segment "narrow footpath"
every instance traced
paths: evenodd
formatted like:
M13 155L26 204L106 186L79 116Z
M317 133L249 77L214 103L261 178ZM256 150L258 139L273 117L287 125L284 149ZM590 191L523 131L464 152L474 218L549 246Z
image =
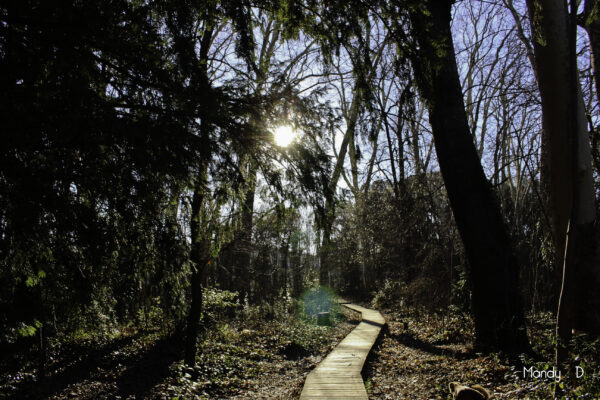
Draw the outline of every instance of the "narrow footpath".
M357 327L348 334L307 377L301 395L300 400L325 400L329 399L368 400L367 394L361 374L362 369L368 354L380 333L385 321L382 315L377 311L340 301L341 305L358 312L362 313L362 320Z

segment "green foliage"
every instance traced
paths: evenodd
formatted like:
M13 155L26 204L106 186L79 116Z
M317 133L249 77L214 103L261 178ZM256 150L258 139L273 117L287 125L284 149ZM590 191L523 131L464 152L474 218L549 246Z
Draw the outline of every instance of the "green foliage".
M366 379L364 384L367 394L369 394L371 393L373 384L370 377Z
M386 309L393 308L397 310L401 309L402 299L402 294L405 289L401 283L390 279L386 279L382 287L374 293L373 298L371 303L375 309Z
M17 329L17 335L21 337L29 337L35 335L38 329L42 327L42 323L38 320L34 320L33 325L29 325L22 323Z
M192 369L179 362L175 366L175 382L171 381L167 390L170 396L179 396L189 398L196 396L227 397L231 391L249 391L248 384L260 376L268 373L273 365L282 368L287 360L295 360L319 353L323 346L331 344L333 328L319 326L300 320L298 316L287 312L288 306L287 302L279 300L268 307L264 305L247 306L238 317L219 324L206 332L202 339L202 351L197 355L195 364ZM198 375L199 379L191 378L194 373Z
M37 275L27 277L25 283L27 287L32 287L38 285L43 278L45 278L46 274L43 270L39 270L37 274Z
M589 396L596 397L600 396L600 360L597 358L600 353L600 339L594 339L584 334L580 334L573 337L570 349L573 355L572 360L569 364L569 372L574 375L577 367L583 368L584 373L582 377L574 379L574 384L572 390L573 396Z
M144 306L137 311L137 315L136 319L146 330L152 327L163 327L168 326L168 319L167 319L163 309L160 304L160 297L155 297L150 301L148 306Z
M302 356L314 351L324 344L327 340L328 334L330 327L325 327L299 322L300 323L295 323L283 328L284 330L285 336L282 335L280 343L281 351L286 357L294 359Z
M205 287L203 290L203 309L204 318L207 323L213 323L223 319L226 317L232 317L240 306L235 301L238 296L238 292L233 292L210 287Z
M189 227L196 222L196 236L210 241L209 285L235 290L246 277L250 303L268 302L255 307L238 304L239 292L204 287L203 315L208 337L221 341L199 356L199 365L217 365L209 377L216 386L242 385L244 376L255 376L260 371L246 362L265 356L269 344L289 358L308 353L327 342L331 328L316 326L316 314L328 311L334 324L342 317L336 295L328 288L310 288L297 303L292 302L316 276L316 251L322 243L304 223L314 216L319 228L332 221L331 243L327 244L332 285L352 293L374 293L373 303L377 308L399 307L401 303L452 310L447 325L433 336L440 341L464 341L459 329L469 302L466 266L440 173L420 171L415 158L412 174L394 187L385 179L364 186L364 193L347 193L336 200L336 213L324 204L331 199L329 137L342 123L326 86L304 85L301 68L307 68L316 82L320 63L331 66L339 55L347 56L355 72L355 95L362 99L356 131L356 158L361 159L359 138L376 144L380 114L375 104L375 88L369 78L374 56L367 31L381 28L370 20L368 3L335 1L323 4L282 1L262 5L232 1L178 2L110 1L66 2L62 8L37 0L1 5L0 43L3 137L0 149L0 322L3 343L34 336L43 325L45 333L84 340L112 337L126 330L162 328L168 331L181 324L189 309L190 250ZM507 182L496 189L524 265L535 266L524 271L531 304L548 308L552 305L553 245L533 189L515 204ZM381 78L418 79L403 60L415 55L414 40L403 41L407 10L426 20L433 16L417 1L378 10L391 21L398 54ZM298 40L286 49L303 48L306 37L316 38L322 50L314 59L299 56L281 60L279 35L267 61L261 59L266 28L282 29L282 37ZM251 248L235 248L241 224L237 215L257 176L256 189L264 209L252 213ZM269 340L241 331L225 321L236 316L277 322ZM270 125L284 120L305 134L286 150L270 144ZM403 136L402 118L416 115L415 96L409 84L397 110L398 146L412 141L418 148L420 137ZM205 206L196 216L190 213L191 188L201 190ZM448 43L433 38L425 47L437 59L445 54ZM249 271L239 271L239 252L251 258ZM237 54L232 55L222 37L232 32ZM180 384L199 387L182 369ZM262 347L252 351L248 337L260 342ZM584 390L595 390L595 381L583 382ZM582 356L581 362L594 368L594 360ZM285 312L296 305L298 309L294 318ZM303 211L310 205L314 214L307 218ZM436 66L423 65L426 74Z
M169 308L180 300L185 286L172 284L185 273L182 255L187 247L178 226L176 211L191 163L196 161L194 141L187 131L187 122L172 114L176 101L170 91L179 85L173 72L168 47L157 19L161 11L127 1L103 2L73 2L57 8L39 0L2 5L2 15L15 23L3 23L0 29L2 76L2 86L9 95L0 102L0 114L5 122L1 158L7 162L0 175L0 223L2 227L0 266L0 323L2 328L9 328L36 318L43 322L51 320L59 332L79 329L77 324L100 325L134 317L139 307L153 297L162 296L164 306ZM75 25L71 21L87 21Z
M461 306L463 311L467 311L470 306L470 290L468 272L465 265L460 264L455 266L455 270L457 274L457 279L452 284L452 289L453 303Z

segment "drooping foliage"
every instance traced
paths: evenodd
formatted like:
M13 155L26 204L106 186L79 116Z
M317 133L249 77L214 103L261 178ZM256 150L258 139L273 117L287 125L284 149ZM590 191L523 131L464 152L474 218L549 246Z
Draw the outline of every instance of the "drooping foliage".
M525 9L513 2L317 1L163 1L63 2L62 7L34 0L0 6L0 137L0 345L23 343L29 348L43 350L46 337L63 338L77 331L113 331L145 321L180 333L187 320L190 345L220 318L245 317L251 307L294 310L295 301L319 282L348 295L374 301L377 306L432 311L458 310L485 317L496 304L477 305L477 299L499 286L524 299L523 310L506 301L509 320L525 311L555 311L559 284L553 256L552 214L547 194L547 162L540 122L541 110ZM591 134L592 154L598 153L593 71L586 42L580 48L582 90ZM453 111L445 122L461 117L460 124L443 123L438 106L447 104L449 73L439 74L442 60L453 74ZM275 144L273 133L283 125L298 134L287 147ZM431 17L433 4L443 4L444 39ZM476 224L492 214L498 241L483 240L493 224ZM481 282L509 264L510 279ZM512 254L499 268L491 268L490 254ZM189 347L187 365L193 368L201 348ZM471 171L475 170L483 198L473 192ZM450 138L461 124L461 151ZM585 26L593 28L593 13L587 2ZM502 242L506 251L492 252L491 243ZM481 217L469 225L464 222L477 211ZM456 168L468 156L472 167ZM37 334L36 341L22 339Z

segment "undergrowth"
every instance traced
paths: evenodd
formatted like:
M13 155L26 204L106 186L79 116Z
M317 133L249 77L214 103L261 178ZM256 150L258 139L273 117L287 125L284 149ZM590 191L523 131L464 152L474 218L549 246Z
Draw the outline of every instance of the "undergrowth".
M195 365L190 369L182 363L183 330L173 329L174 324L166 324L158 306L147 307L147 314L125 324L111 324L110 328L78 329L56 341L50 342L47 378L43 387L37 385L34 354L29 363L18 363L20 367L0 373L0 398L6 395L16 398L42 398L59 399L72 397L75 392L78 398L109 398L135 396L142 398L214 398L236 396L252 391L251 385L265 375L280 374L279 379L285 379L285 368L299 368L295 376L301 376L305 368L311 368L314 356L327 351L338 323L345 318L336 308L337 300L331 303L332 325L320 327L307 309L312 301L310 297L300 300L290 299L250 306L235 303L236 293L207 288L204 292L203 330L198 339L199 347ZM69 377L70 371L76 371L76 377Z

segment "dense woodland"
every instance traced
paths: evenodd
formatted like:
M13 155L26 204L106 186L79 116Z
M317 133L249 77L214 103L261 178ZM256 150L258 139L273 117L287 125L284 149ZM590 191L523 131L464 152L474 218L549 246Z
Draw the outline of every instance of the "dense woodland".
M366 372L373 398L448 398L447 382L460 368L493 369L467 378L496 392L498 398L600 397L600 278L597 217L600 177L600 3L596 0L459 1L167 0L159 2L131 0L53 2L0 0L0 398L252 398L251 377L269 376L269 363L290 371L302 364L297 381L313 366L312 360L336 343L356 317L338 309L336 295L384 310L390 324ZM472 363L436 372L440 387L425 379L407 395L400 377L386 387L380 380L393 373L385 368L403 363L388 352L401 346L424 349L457 344L466 352L444 351L438 355ZM564 369L562 382L528 380L518 373L523 365ZM105 369L111 389L89 389L95 361ZM331 310L334 326L318 326L315 314ZM295 398L299 393L272 390L259 398ZM146 367L154 381L131 384ZM591 372L574 380L571 369L577 365ZM109 362L99 354L132 354Z

